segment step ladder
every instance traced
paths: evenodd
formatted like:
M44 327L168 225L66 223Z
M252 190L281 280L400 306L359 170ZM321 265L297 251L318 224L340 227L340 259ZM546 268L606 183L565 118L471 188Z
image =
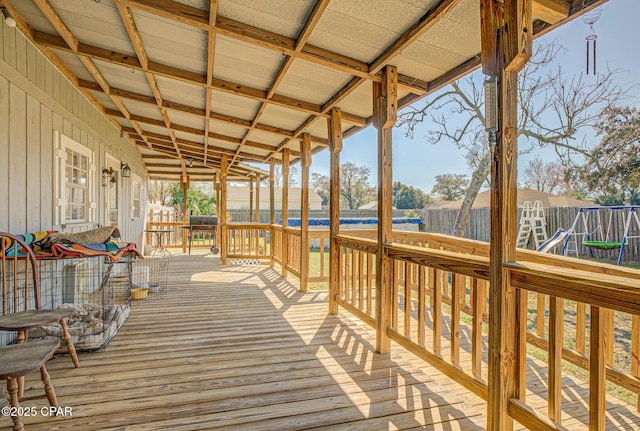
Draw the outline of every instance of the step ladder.
M546 220L543 207L542 202L538 200L532 205L530 201L525 201L522 210L517 238L517 247L526 249L529 243L529 238L532 237L534 249L537 249L548 240L548 237L546 227Z

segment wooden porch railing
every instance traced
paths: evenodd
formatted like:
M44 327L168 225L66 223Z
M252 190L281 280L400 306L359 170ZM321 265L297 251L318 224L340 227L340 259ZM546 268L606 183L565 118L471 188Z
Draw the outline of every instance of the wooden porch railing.
M270 255L270 247L273 243L269 241L271 228L269 224L247 223L228 223L223 228L222 235L226 235L227 253L227 258L264 259L268 259Z
M511 282L520 296L517 314L519 338L546 352L548 366L546 412L534 409L526 400L526 345L518 346L515 361L519 364L517 376L520 396L510 400L509 414L523 425L535 429L561 430L562 388L562 359L582 368L589 373L589 429L604 429L605 411L605 380L637 394L640 393L640 367L638 361L640 347L640 275L637 271L522 250L517 253L518 262L505 265L510 274ZM418 356L479 396L487 398L487 366L483 359L488 352L483 325L488 322L489 246L485 243L432 234L394 232L394 244L384 246L384 253L393 261L391 325L386 332L392 340ZM340 247L340 283L338 304L365 322L375 327L375 254L378 250L376 241L340 234L337 239ZM618 322L628 322L631 333L625 344L614 336L613 314ZM613 364L613 349L624 349L631 359L629 364ZM575 325L569 325L563 321L565 313L575 313Z

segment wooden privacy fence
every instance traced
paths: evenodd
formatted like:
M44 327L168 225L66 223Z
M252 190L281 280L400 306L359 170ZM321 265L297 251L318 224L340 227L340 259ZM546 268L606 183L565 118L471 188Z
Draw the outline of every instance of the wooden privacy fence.
M604 207L598 213L590 214L585 231L590 234L592 240L600 240L604 241L608 231L608 241L621 241L625 228L625 222L628 214L623 211L612 211ZM423 221L425 231L435 233L451 235L458 210L423 209L417 211ZM579 211L578 207L548 207L544 209L547 233L550 238L559 228L569 230L573 224ZM472 209L467 227L464 234L465 238L483 241L489 241L489 229L490 217L489 208ZM578 242L578 254L581 258L586 256L610 260L617 258L619 249L609 250L597 250L583 246L582 241L586 237L579 237ZM625 249L623 256L624 261L640 262L640 238L635 238L628 241L628 245ZM640 235L637 229L631 232L636 236ZM555 252L560 253L562 247L558 246ZM575 252L571 250L570 254L575 256ZM602 232L602 238L598 237ZM518 214L520 218L520 209Z

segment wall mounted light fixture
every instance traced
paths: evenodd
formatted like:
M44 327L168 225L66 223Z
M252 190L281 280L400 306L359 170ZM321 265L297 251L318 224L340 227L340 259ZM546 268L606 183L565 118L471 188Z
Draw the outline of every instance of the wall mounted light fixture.
M128 165L128 163L121 163L121 168L122 178L130 178L131 176L131 169Z
M17 24L16 20L12 17L10 16L6 13L6 9L2 7L1 9L0 7L0 15L2 15L2 17L7 26L11 28L15 28Z
M187 161L187 163L189 167L193 167L193 160L192 158L188 158Z

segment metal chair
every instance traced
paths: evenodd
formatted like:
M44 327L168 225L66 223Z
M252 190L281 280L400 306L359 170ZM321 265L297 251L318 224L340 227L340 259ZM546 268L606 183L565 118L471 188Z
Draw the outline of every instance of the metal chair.
M24 378L25 375L37 371L39 368L41 375L41 379L44 385L46 395L51 406L58 407L56 395L48 373L45 367L45 362L49 360L60 346L59 340L55 339L44 339L40 340L35 340L28 343L17 344L6 346L0 346L0 379L7 379L7 389L10 397L11 415L14 424L12 429L16 431L24 429L19 413L20 409L19 399L23 395L19 395L19 380Z
M31 249L23 240L16 236L8 233L0 232L0 289L2 293L2 314L0 318L0 330L18 332L16 341L19 345L27 340L29 329L57 322L61 325L68 350L75 367L79 368L79 363L75 348L67 328L66 319L77 314L76 310L64 309L41 309L41 295L36 256ZM21 377L18 380L18 396L22 397L24 389L23 384L25 378Z

